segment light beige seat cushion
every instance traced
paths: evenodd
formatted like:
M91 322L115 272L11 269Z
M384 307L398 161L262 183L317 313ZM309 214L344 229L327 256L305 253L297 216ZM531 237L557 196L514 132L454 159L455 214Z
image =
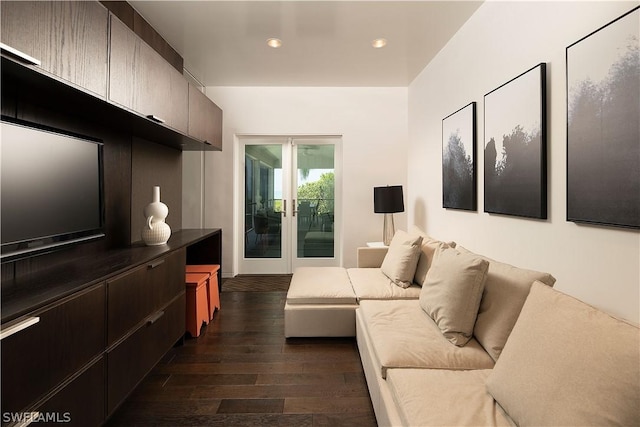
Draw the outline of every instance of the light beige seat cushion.
M494 369L487 379L487 390L518 425L557 426L561 425L584 426L620 425L625 426L640 425L640 330L637 326L624 322L539 282L535 282L523 307L520 316Z
M286 300L288 304L355 304L358 303L345 268L339 267L301 267L296 269L292 277Z
M419 369L390 369L387 373L387 381L397 407L403 426L511 426L512 424L508 417L486 390L485 381L491 370L474 370L462 371Z
M420 246L422 242L422 236L411 235L404 231L397 230L390 244L381 266L381 271L397 285L404 288L409 287L413 282L417 264L420 253Z
M556 279L548 273L525 269L517 267L485 257L482 257L490 262L481 302L478 312L474 330L474 336L487 351L494 360L498 359L516 321L529 292L532 283L537 280L542 282L549 286L553 286ZM461 246L456 246L457 251L473 254L474 253Z
M419 297L421 288L414 284L407 288L402 288L393 283L388 277L381 272L380 268L349 268L347 272L358 300L375 299L418 299Z
M421 307L436 323L446 338L457 346L463 346L471 339L481 299L489 262L477 256L467 253L461 253L441 242L435 252L433 261L421 290L419 301Z
M386 378L386 370L392 368L472 369L485 369L492 368L494 364L493 360L473 338L463 347L456 346L446 339L434 321L421 309L417 300L362 300L359 309L368 335L378 362L381 376Z

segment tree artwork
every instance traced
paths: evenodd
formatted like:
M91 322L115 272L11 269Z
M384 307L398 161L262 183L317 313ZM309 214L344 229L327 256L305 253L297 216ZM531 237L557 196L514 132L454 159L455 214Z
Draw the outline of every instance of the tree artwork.
M442 157L443 179L443 207L470 210L476 210L476 195L475 150L476 141L475 102L443 119L443 152Z
M568 120L567 133L568 168L567 175L567 219L571 221L640 228L640 54L638 36L640 28L640 11L637 7L631 12L567 48L567 116Z
M546 137L545 98L546 64L542 63L496 89L485 96L485 137L484 160L485 212L543 219L547 218L546 187Z

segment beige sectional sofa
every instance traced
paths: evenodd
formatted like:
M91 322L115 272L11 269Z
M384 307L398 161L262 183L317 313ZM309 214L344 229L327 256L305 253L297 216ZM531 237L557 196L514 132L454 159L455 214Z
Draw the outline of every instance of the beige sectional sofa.
M337 288L349 295L346 323L355 317L355 334L378 425L432 426L539 425L640 425L640 330L638 326L613 317L552 288L556 279L550 274L516 267L474 253L452 242L443 243L414 228L410 233L398 233L386 254L386 248L360 248L358 254L358 268L332 270L343 284ZM292 300L286 304L300 309L318 302L301 299L309 289L292 285ZM294 279L316 286L324 272L308 270L294 273ZM320 316L320 324L325 326L328 318ZM390 261L404 268L389 267ZM408 276L412 285L405 289Z

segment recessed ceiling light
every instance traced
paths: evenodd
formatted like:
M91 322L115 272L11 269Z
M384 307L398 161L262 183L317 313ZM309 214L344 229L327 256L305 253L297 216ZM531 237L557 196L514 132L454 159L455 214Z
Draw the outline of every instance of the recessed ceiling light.
M378 48L382 48L386 46L387 44L387 40L383 38L377 38L372 41L372 46L377 49Z
M276 38L269 38L267 41L267 45L270 47L274 48L278 48L282 46L282 42L280 39Z

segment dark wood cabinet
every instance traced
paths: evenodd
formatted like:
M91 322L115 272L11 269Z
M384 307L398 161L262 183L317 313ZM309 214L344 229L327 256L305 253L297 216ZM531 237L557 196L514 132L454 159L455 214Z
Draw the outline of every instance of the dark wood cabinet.
M109 16L107 9L97 2L75 1L4 1L0 2L1 14L1 42L6 45L41 62L38 66L26 61L33 68L50 74L104 99L107 95L108 29Z
M43 399L56 387L70 378L103 353L105 338L105 285L101 284L50 305L20 318L3 328L3 334L12 326L19 325L30 319L38 319L38 322L3 339L2 344L2 404L3 412L18 412ZM85 393L102 393L104 381L91 381L91 389L84 390Z
M221 150L222 148L222 119L223 115L222 110L203 93L193 85L189 83L189 121L188 134L192 137L205 142L207 144Z
M189 106L188 95L188 83L181 74L177 71L156 52L115 16L111 14L109 89L108 99L113 102L180 132L187 135L188 127L188 110Z
M3 413L39 412L47 416L59 417L57 421L85 427L101 425L127 397L173 345L180 342L185 332L186 305L185 294L185 263L221 264L221 231L193 229L175 231L166 245L148 247L140 244L77 260L22 277L2 282L1 308L2 322L1 382L2 386L1 403Z
M166 306L151 315L128 335L126 339L107 352L107 416L111 415L114 411L134 389L185 332L185 291L183 286L182 292Z
M177 295L185 290L184 279L186 260L185 249L181 249L161 258L153 260L138 268L126 273L107 282L108 307L107 336L107 345L110 346L141 322L158 311Z
M65 386L42 404L37 407L37 411L48 419L47 425L57 425L61 423L65 425L83 427L100 425L104 422L105 380L105 358L101 356Z

